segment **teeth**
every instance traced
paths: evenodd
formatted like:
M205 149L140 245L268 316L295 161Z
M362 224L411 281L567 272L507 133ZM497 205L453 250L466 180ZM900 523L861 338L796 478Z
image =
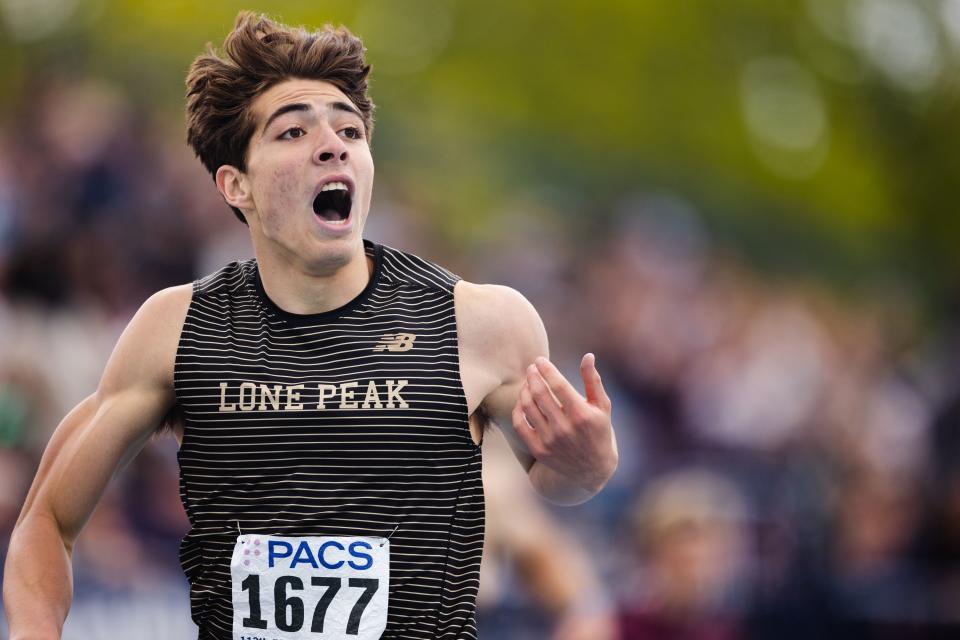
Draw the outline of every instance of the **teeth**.
M337 189L342 190L349 190L346 184L342 182L331 182L326 184L321 187L321 192L333 190Z

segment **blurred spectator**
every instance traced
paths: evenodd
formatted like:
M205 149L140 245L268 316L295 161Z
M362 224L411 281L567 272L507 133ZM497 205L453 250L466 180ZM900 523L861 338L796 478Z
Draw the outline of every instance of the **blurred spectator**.
M491 637L504 637L509 633L514 640L546 638L553 640L615 640L613 611L605 589L600 583L590 552L556 520L534 494L523 471L516 462L502 434L497 430L488 430L483 439L483 485L487 511L486 534L478 600L480 632ZM520 620L526 621L526 631L520 628Z
M750 541L747 526L748 513L744 498L733 484L720 475L703 470L685 470L671 473L658 479L646 489L631 514L637 553L639 557L638 570L619 616L623 640L731 640L744 637L739 621L745 610L744 596L749 567L748 557Z
M548 637L552 640L615 640L615 628L612 608L592 562L591 547L598 544L598 539L590 539L587 549L552 516L534 494L526 477L499 430L487 430L483 444L484 468L483 478L487 513L485 545L478 602L480 631L483 636L533 639Z

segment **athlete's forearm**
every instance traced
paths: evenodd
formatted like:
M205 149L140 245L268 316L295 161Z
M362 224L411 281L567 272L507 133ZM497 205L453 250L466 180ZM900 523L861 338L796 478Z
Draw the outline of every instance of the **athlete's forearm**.
M599 492L613 473L598 473L596 477L588 478L571 478L556 471L538 461L534 461L528 472L528 476L533 487L543 498L555 504L566 506L577 505L587 501Z
M72 599L72 574L70 554L53 516L34 513L25 515L13 531L6 561L3 588L3 598L11 640L58 640Z
M11 640L58 639L72 598L72 573L69 551L59 523L45 502L48 498L45 489L54 471L56 461L75 439L76 435L96 411L97 404L95 396L90 396L78 405L66 416L52 436L43 455L35 478L11 536L4 572L3 597Z

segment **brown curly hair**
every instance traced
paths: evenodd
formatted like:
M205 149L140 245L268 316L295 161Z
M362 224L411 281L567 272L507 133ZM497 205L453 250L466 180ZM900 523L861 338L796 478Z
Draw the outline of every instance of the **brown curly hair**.
M280 24L261 14L241 10L237 17L234 28L225 38L223 57L208 43L206 52L193 61L186 79L186 96L187 142L213 177L221 165L231 165L245 172L247 147L257 125L250 105L258 95L284 80L294 78L324 80L336 86L356 105L362 115L368 141L372 132L374 106L368 94L368 79L370 65L366 64L364 44L344 27L333 28L330 24L313 32ZM246 222L239 209L231 207L241 221Z

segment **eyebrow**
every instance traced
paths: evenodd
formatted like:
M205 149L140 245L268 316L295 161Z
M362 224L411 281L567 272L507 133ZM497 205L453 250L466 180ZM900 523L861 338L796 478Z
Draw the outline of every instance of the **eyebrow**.
M273 121L285 114L292 112L308 112L313 111L312 106L306 103L291 103L282 106L275 110L269 117L264 124L263 131L265 132ZM335 110L347 112L352 114L363 120L363 118L359 111L350 104L340 101L329 102L329 107Z

